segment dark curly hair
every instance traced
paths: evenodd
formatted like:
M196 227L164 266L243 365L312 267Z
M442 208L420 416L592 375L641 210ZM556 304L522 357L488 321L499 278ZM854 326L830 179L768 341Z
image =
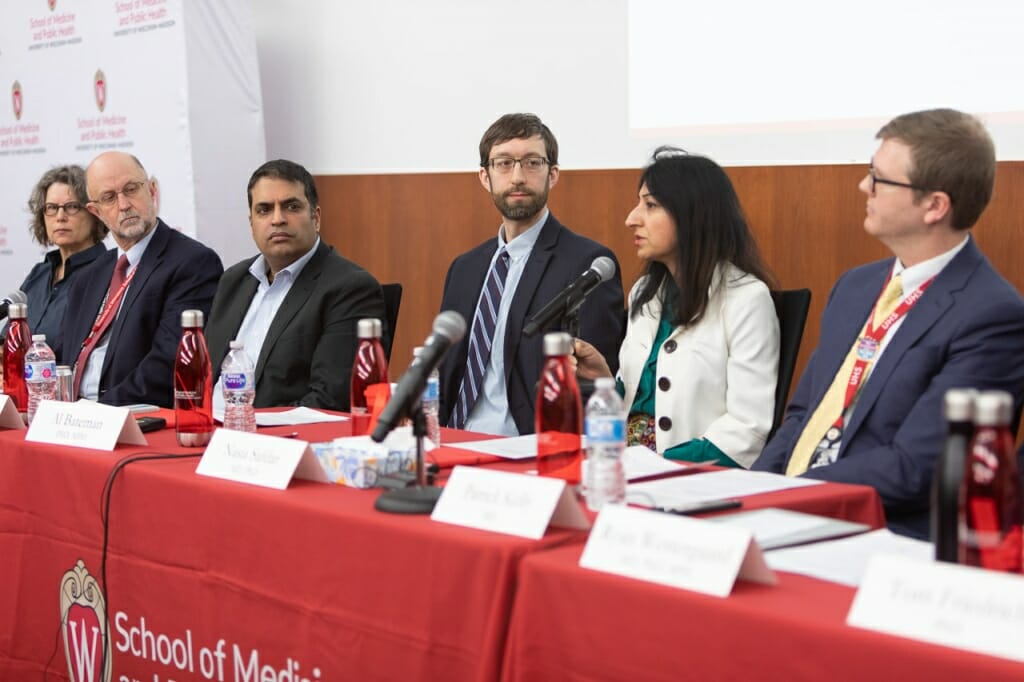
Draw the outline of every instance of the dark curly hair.
M45 247L51 245L46 228L44 212L47 192L53 184L65 184L71 187L75 197L93 224L90 235L94 243L99 243L107 236L108 228L100 219L88 212L85 206L88 201L86 186L85 171L78 165L65 165L52 168L43 175L31 192L28 204L32 217L30 232L35 241Z

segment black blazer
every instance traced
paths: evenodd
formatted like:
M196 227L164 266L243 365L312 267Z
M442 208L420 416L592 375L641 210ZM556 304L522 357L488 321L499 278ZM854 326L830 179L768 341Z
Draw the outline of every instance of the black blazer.
M597 256L608 256L616 262L616 276L593 291L580 309L580 337L594 345L608 361L613 373L617 370L619 348L623 336L624 300L620 270L614 254L607 248L564 227L553 215L549 214L518 283L506 323L504 370L508 407L521 434L533 433L537 383L544 360L542 343L543 333L528 339L521 336L526 321L576 278L587 270ZM440 310L457 310L467 321L467 333L461 342L451 348L441 366L441 423L446 425L457 399L465 368L473 316L497 243L496 236L454 260L447 274Z
M100 377L99 402L115 405L150 403L166 407L173 407L173 367L181 332L180 316L183 310L196 309L208 313L223 267L216 253L201 243L174 230L159 220L123 300L119 314L110 327L108 346ZM117 259L117 249L110 249L80 273L79 285L70 293L64 324L64 341L61 356L64 364L73 365L97 315L109 285Z
M357 343L356 332L358 319L385 317L382 289L376 279L361 267L342 257L322 241L288 292L270 326L259 356L255 359L256 407L300 405L348 411L350 374ZM235 338L258 287L258 281L248 272L254 257L235 264L226 271L220 281L205 332L213 365L213 376L216 383L230 341Z

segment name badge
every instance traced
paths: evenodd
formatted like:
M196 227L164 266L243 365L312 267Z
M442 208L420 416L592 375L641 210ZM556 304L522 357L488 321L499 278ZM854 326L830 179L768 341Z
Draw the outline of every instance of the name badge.
M606 505L601 509L578 564L583 567L720 597L728 596L737 578L768 584L776 584L776 578L749 530L681 516L615 505Z
M49 400L42 400L39 405L26 435L26 441L110 451L119 443L144 446L148 443L128 408L111 406L88 400L80 400L74 403Z
M903 557L880 555L871 559L847 617L848 625L1024 662L1024 576L941 562L917 561Z
M326 483L330 482L321 466L306 441L231 430L219 428L214 433L196 469L198 474L280 490L286 489L293 477L297 477Z
M431 520L533 539L540 539L549 525L580 529L589 528L589 522L574 494L564 480L553 478L482 469L474 467L456 466L444 488L431 516Z

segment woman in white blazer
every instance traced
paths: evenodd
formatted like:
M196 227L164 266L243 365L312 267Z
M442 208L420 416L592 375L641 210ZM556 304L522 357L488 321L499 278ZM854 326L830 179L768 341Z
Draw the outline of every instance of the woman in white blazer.
M639 201L625 221L633 234L638 256L648 264L630 293L627 332L619 353L619 384L629 412L628 444L644 444L668 458L748 468L760 453L772 423L779 352L779 325L767 282L772 278L763 263L731 182L722 168L709 159L668 147L658 148L639 182ZM577 373L585 379L611 375L606 360L588 343L576 341Z

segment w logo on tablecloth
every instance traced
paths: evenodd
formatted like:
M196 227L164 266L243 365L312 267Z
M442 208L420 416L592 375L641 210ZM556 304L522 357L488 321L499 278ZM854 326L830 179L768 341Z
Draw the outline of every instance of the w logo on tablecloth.
M112 673L111 666L111 649L108 635L104 596L95 578L88 573L83 561L79 560L74 567L62 576L60 583L61 630L71 682L110 682Z

